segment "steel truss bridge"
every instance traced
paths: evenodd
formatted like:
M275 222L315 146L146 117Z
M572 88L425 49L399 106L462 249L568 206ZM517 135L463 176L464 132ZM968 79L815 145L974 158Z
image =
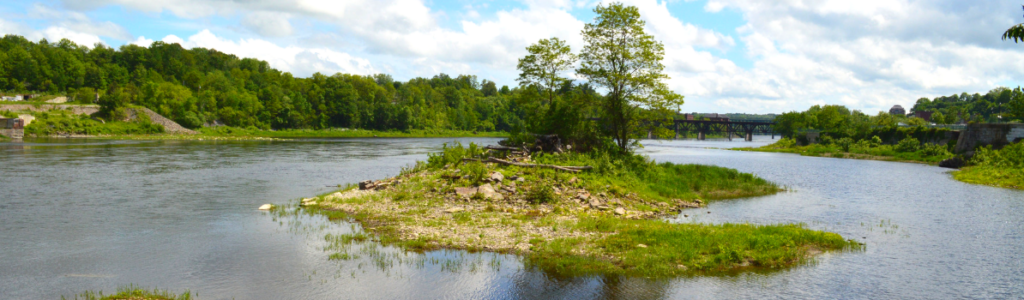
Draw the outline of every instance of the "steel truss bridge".
M674 120L673 125L673 129L675 133L675 139L679 138L681 133L684 139L688 133L696 134L697 140L705 140L707 133L724 133L730 141L734 135L743 136L745 141L752 141L754 134L771 134L773 139L775 138L774 126L775 122L771 121L733 120L727 121L721 120L709 121L711 120ZM648 138L657 138L649 133Z

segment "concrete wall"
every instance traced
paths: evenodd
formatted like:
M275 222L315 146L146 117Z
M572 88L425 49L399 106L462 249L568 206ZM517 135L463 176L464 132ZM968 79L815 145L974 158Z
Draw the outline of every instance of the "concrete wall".
M969 151L973 151L977 146L991 145L997 149L1014 142L1018 142L1024 139L1024 124L970 124L960 135L955 150L958 153L963 153Z
M0 135L2 135L11 138L18 139L22 139L24 135L24 130L22 129L0 129Z

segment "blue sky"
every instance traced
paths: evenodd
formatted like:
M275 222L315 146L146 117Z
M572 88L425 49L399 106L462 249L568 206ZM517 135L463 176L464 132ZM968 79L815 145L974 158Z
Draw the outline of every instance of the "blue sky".
M816 104L841 104L871 113L899 104L910 107L917 98L965 92L985 92L999 86L1018 86L1024 77L1024 45L998 39L1005 29L1024 20L1019 3L1009 1L909 0L788 0L768 1L746 0L622 0L638 7L647 23L647 31L665 44L668 86L687 97L683 111L768 113L803 109ZM516 60L525 54L525 47L545 37L565 38L576 51L583 46L578 32L592 17L599 0L446 1L428 0L253 0L249 1L217 0L55 0L51 1L6 1L0 8L0 33L22 35L34 40L67 38L86 46L98 42L115 47L129 43L148 45L154 41L178 42L187 47L203 47L268 61L276 68L301 76L319 73L391 74L399 80L440 74L470 74L514 86Z

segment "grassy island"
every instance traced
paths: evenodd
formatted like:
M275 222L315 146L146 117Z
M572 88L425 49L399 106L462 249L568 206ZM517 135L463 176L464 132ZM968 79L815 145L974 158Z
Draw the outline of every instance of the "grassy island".
M792 153L807 156L827 157L874 160L923 163L928 164L937 164L943 160L955 156L947 150L947 146L926 143L922 144L915 138L902 139L897 145L888 145L882 144L880 139L855 141L849 138L845 138L826 144L821 143L800 146L794 139L784 138L772 144L755 148L735 148L731 150L761 152Z
M63 299L88 300L188 300L193 299L193 294L189 291L179 294L173 293L166 290L155 289L151 290L144 289L133 285L118 288L116 294L104 295L103 291L97 292L89 291L76 295L72 298L60 297Z
M368 232L326 237L339 252L330 256L335 259L350 259L344 244L370 239L416 252L441 248L521 254L529 264L559 275L617 274L635 276L661 277L730 271L749 268L782 268L802 263L818 252L859 247L855 242L847 241L837 234L807 229L801 225L705 224L676 224L663 220L664 215L704 213L697 210L689 213L686 208L698 208L716 200L773 194L781 190L779 186L752 175L714 166L655 163L643 156L594 153L539 154L534 157L498 159L472 144L452 146L394 177L302 200L302 206L333 218L344 218L360 223ZM589 170L578 171L570 166L592 166Z

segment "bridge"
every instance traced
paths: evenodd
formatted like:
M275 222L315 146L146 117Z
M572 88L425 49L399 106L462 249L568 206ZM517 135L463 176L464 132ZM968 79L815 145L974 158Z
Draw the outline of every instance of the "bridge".
M728 139L731 140L733 135L742 133L745 141L752 141L754 134L771 134L773 139L776 137L773 128L776 122L772 121L738 120L730 120L722 117L722 119L706 120L674 120L673 124L676 140L682 132L685 139L686 133L697 133L697 140L705 140L706 133L725 133ZM649 134L649 139L654 137Z

